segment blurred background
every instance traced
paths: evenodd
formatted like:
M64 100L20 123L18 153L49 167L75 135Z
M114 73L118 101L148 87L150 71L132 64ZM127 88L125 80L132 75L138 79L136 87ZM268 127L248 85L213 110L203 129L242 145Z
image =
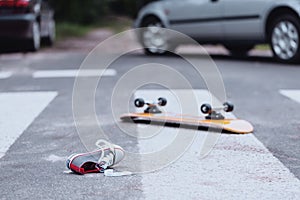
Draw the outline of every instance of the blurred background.
M39 50L42 47L51 46L58 43L67 38L78 37L84 36L88 33L96 29L103 28L115 33L131 27L139 9L149 1L121 0L88 0L84 1L74 0L67 0L63 1L55 0L0 0L0 53L17 52L31 52Z
M105 17L112 15L120 15L134 17L140 4L144 3L146 1L126 0L89 0L85 1L79 0L67 0L63 1L55 0L49 0L51 6L52 6L56 13L55 18L58 22L66 22L80 24L96 24L104 20Z
M150 1L125 0L89 0L85 1L79 0L67 0L63 1L55 0L49 0L50 5L54 9L55 13L55 18L57 25L57 34L58 38L66 36L78 35L82 35L90 29L94 27L108 27L118 31L126 27L131 26L132 20L136 15L140 7L144 4Z

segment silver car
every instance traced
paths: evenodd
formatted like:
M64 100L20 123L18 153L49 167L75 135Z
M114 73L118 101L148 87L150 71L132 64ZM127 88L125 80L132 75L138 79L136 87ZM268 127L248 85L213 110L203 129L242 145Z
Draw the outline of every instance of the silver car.
M140 37L140 39L145 48L146 54L164 54L168 51L160 47L168 45L169 50L174 50L175 45L165 44L169 41L163 41L163 36L158 44L154 39L162 35L153 28L162 27L172 29L186 34L202 44L222 44L234 55L244 55L257 44L262 44L266 43L270 44L274 55L277 60L284 62L296 62L300 60L300 0L163 0L157 1L157 0L149 3L140 10L135 23L135 28L146 27Z

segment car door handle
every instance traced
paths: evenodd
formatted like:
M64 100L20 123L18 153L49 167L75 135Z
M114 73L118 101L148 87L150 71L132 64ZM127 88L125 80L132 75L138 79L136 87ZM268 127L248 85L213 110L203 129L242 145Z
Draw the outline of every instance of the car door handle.
M212 0L210 1L214 3L220 1L218 0Z

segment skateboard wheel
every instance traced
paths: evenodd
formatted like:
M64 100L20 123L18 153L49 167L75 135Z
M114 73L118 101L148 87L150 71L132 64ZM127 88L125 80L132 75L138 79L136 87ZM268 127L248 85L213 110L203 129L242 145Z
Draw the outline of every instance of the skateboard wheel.
M205 114L207 114L211 113L212 109L211 105L209 104L203 104L201 107L201 112Z
M158 105L161 106L165 106L167 103L167 99L162 97L158 98Z
M134 105L139 108L144 106L145 104L145 103L144 99L140 98L136 99L135 98Z
M234 105L233 104L229 102L225 102L223 105L224 107L224 111L227 112L232 112L234 108Z

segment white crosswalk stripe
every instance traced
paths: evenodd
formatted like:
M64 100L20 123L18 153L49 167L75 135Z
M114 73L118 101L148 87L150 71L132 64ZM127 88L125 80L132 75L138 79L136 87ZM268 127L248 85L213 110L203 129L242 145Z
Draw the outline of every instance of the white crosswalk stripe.
M42 70L34 72L32 76L34 77L32 78L70 78L79 76L80 77L90 77L109 76L114 76L117 74L116 70L112 69L100 70L96 70L92 69L88 70L87 69L85 70Z
M13 74L12 72L8 71L0 71L0 81L2 79L6 79L11 77Z
M57 92L25 92L23 93L0 93L0 147L0 158L2 158L10 147L12 145L34 120L47 106L57 95Z
M200 130L196 139L189 150L178 160L167 167L153 173L143 174L142 182L145 199L235 199L240 200L240 198L247 199L300 199L300 181L276 158L272 154L253 134L239 135L222 134L217 144L209 155L203 159L200 158L201 151L201 147L209 134ZM144 139L139 140L139 145L141 153L150 152L161 149L172 141L176 135L178 129L168 128L163 128L159 133L147 141ZM134 97L142 97L151 100L158 95L169 99L167 110L176 111L176 104L178 103L173 104L174 96L168 90L141 90L136 93ZM210 102L208 91L198 90L194 92L197 95L199 103Z
M280 90L279 92L283 95L299 103L300 103L300 90Z

